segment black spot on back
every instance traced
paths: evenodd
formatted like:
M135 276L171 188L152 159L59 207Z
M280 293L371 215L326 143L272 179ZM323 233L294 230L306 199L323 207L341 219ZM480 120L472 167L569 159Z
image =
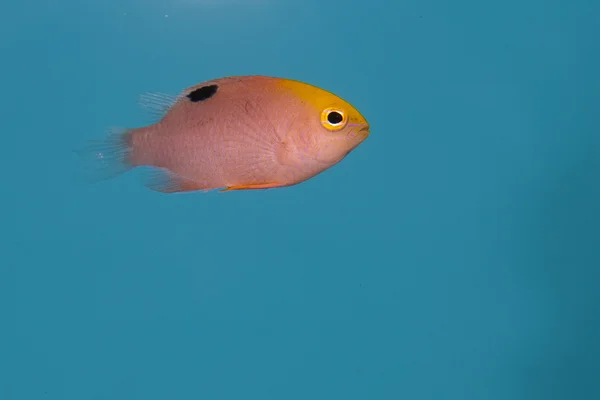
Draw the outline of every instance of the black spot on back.
M191 102L198 102L203 101L212 97L216 93L218 89L218 85L208 85L210 86L205 86L197 89L188 94L187 96Z

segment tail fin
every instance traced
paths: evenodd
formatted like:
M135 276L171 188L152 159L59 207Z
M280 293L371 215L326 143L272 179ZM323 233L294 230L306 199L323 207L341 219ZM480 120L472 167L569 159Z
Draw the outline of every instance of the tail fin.
M113 178L135 167L130 163L131 145L131 138L132 130L123 128L111 128L104 139L91 141L84 148L74 151L82 158L83 168L83 179L88 182L94 183Z

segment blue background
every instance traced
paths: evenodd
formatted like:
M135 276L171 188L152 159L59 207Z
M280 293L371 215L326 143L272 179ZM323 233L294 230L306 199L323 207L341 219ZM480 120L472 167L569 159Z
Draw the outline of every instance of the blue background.
M600 399L600 48L599 4L596 0L487 2L462 0L352 1L201 0L49 1L33 0L4 3L0 17L2 170L0 292L0 400L203 399ZM249 74L274 75L302 80L328 89L352 102L371 122L372 136L336 167L296 187L265 191L176 195L163 195L144 188L136 171L94 186L75 183L79 163L73 151L90 139L101 138L108 126L138 127L151 121L136 105L137 95L150 90L175 94L183 88L216 77Z

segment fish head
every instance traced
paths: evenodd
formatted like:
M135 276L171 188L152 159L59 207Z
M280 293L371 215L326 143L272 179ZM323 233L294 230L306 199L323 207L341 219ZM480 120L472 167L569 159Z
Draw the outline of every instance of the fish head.
M370 126L365 117L352 105L340 97L323 89L297 81L285 80L279 83L286 88L295 99L295 105L298 109L294 113L293 131L296 135L296 147L302 152L304 157L309 157L321 164L332 165L340 161L348 154L363 142L370 134Z
M370 125L362 115L351 105L338 102L338 104L328 106L323 108L320 113L318 124L312 122L313 127L309 131L313 136L312 156L319 162L326 163L337 163L363 142L370 134Z

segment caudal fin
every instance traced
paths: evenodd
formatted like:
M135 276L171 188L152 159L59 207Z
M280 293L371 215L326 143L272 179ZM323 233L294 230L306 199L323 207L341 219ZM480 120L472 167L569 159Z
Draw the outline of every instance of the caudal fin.
M132 130L123 128L111 128L104 139L96 140L91 141L81 149L74 151L81 157L82 163L82 177L85 181L93 183L113 178L135 167L130 163L131 145L131 138Z

